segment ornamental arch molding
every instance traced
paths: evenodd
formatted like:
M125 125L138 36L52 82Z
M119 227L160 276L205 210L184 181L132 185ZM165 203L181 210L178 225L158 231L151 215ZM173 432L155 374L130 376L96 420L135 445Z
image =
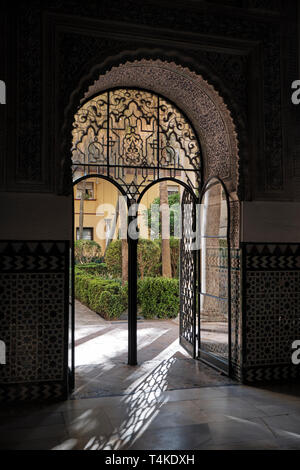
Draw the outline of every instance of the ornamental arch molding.
M174 103L183 111L193 126L201 145L204 182L214 176L219 177L225 184L230 197L232 231L231 236L232 246L238 247L239 241L239 204L238 200L239 188L239 146L236 128L231 112L219 93L203 76L172 60L152 59L137 59L133 57L126 61L120 60L117 66L109 64L105 67L98 66L94 67L88 76L84 77L79 86L72 94L69 107L66 111L66 116L72 114L72 122L76 110L91 98L109 89L123 87L141 88L159 94ZM66 142L66 134L68 129L64 128L64 156L70 145L70 139ZM69 166L67 174L71 166L71 158L69 162L64 161L63 165ZM69 172L66 178L71 180ZM97 70L101 70L99 74L95 74ZM96 75L96 80L92 81Z

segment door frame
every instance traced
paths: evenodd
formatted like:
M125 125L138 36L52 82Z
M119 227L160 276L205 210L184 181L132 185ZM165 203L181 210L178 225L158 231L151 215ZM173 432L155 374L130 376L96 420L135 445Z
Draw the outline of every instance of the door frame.
M226 201L227 217L227 228L226 232L227 248L228 252L227 261L228 283L227 282L228 290L227 306L228 318L228 360L226 361L219 358L211 353L201 350L201 312L200 301L202 292L201 291L201 263L200 254L201 250L199 250L199 255L198 264L199 268L198 275L198 329L197 333L198 339L198 359L212 367L213 367L231 377L232 364L231 355L232 357L231 348L231 246L230 242L231 242L230 232L231 228L230 219L231 215L229 194L225 184L221 178L217 176L212 176L208 178L203 186L199 199L201 205L204 196L209 187L210 181L216 180L216 184L220 184L224 192Z

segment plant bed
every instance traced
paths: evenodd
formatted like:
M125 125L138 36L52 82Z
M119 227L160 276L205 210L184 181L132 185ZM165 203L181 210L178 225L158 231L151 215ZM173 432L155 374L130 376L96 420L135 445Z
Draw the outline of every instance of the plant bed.
M83 273L75 273L75 298L105 319L108 320L115 320L119 318L127 307L127 290L123 288L120 281L108 279L104 279L98 276L94 276L90 274L81 274Z
M122 285L121 280L115 279L108 279L75 269L75 298L105 319L111 321L122 319L126 320L126 311L128 307L128 284ZM143 279L138 279L138 316L142 316L146 320L152 320L173 319L177 317L179 312L179 283L178 279L171 279L160 277L148 277Z

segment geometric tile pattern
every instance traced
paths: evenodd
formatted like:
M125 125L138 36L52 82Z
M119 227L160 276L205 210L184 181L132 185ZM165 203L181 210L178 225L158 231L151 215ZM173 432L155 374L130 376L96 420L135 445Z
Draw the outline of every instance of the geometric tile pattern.
M294 340L300 339L300 248L298 244L271 245L262 244L256 245L248 244L244 247L246 260L245 291L244 333L245 343L243 362L243 377L245 381L282 380L288 377L294 378L297 374L291 362L292 350L291 346Z
M68 242L0 242L0 305L0 339L6 343L6 365L0 365L0 400L9 399L9 389L12 396L26 397L34 399L39 392L45 397L53 392L53 396L57 395L59 388L62 394L66 382L65 351L66 336L65 319L67 314L68 300L68 266L69 246ZM39 385L48 383L48 387ZM53 389L51 383L56 384Z
M285 365L262 366L245 368L244 372L243 381L245 383L253 384L261 382L262 383L277 381L287 382L292 379L300 379L300 370L298 366L283 364Z
M300 270L300 245L296 244L256 244L246 244L246 251L247 255L246 266L247 270L256 271L279 271Z
M42 402L49 401L65 399L67 398L67 390L62 382L50 382L46 383L40 382L39 383L17 384L0 384L0 402L19 402L24 401L26 402L33 401L37 402L38 401Z
M13 242L9 241L0 243L0 272L27 272L25 273L32 272L64 272L65 266L65 255L66 247L65 242Z
M242 319L241 308L241 251L237 249L230 249L231 261L231 364L232 374L236 379L241 380L242 348L242 324L241 317Z

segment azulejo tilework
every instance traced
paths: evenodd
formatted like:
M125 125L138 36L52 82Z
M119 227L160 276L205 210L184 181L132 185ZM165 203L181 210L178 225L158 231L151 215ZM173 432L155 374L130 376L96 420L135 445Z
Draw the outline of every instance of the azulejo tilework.
M241 377L242 346L242 333L241 310L241 300L240 302L241 294L241 251L236 249L230 249L231 263L231 367L233 376L240 381Z
M40 272L64 272L66 259L65 255L66 251L66 242L50 242L0 242L0 272L9 272L13 273L22 272L31 273Z
M300 379L300 370L298 366L289 365L283 364L285 365L280 365L260 367L250 367L245 369L243 378L245 383L253 383L277 381L287 381L291 379Z
M300 245L296 244L246 244L246 250L247 256L246 261L247 271L279 271L300 270Z
M246 267L244 289L244 335L243 380L249 382L279 380L285 380L300 377L300 372L297 367L293 366L291 359L292 353L292 344L296 339L300 339L300 313L299 309L300 301L300 244L246 244L244 248L244 257Z
M64 242L0 242L0 296L3 307L0 314L0 339L6 343L6 364L0 366L0 401L45 399L52 398L57 398L66 394L66 362L65 351L66 333L65 322L68 297L68 271L69 243Z
M0 384L0 402L39 401L48 401L59 400L67 397L66 392L64 385L60 382L50 382L45 383L41 382L42 383L6 384Z

